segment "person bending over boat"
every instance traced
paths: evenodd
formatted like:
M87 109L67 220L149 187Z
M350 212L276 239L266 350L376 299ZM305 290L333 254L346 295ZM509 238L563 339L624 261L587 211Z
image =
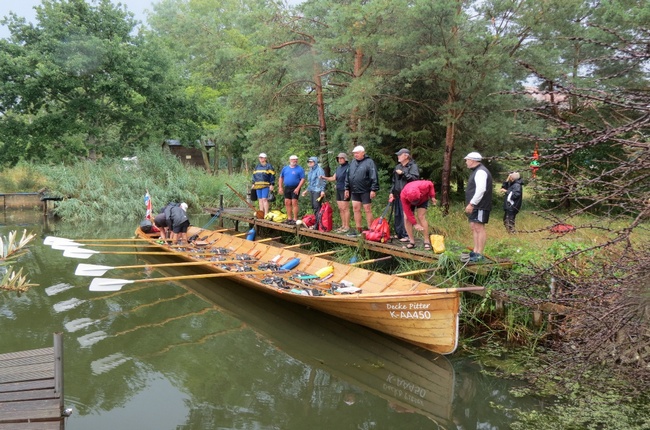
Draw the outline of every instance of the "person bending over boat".
M429 198L434 206L436 202L434 185L431 181L425 180L418 180L406 184L400 194L400 199L402 204L404 216L404 225L410 242L404 248L409 249L416 248L413 228L423 233L424 239L424 250L432 250L429 234L429 227L426 218L426 211L428 207Z
M289 165L284 166L279 177L278 190L284 197L287 219L286 223L291 224L295 224L298 218L299 205L298 202L301 188L305 181L305 173L303 168L298 165L298 158L295 154L289 157Z
M252 179L252 191L256 192L259 208L266 215L269 211L269 203L268 199L270 192L273 192L275 181L275 172L273 166L267 162L267 157L266 153L259 153L259 162L253 172Z
M172 242L179 244L187 243L187 232L190 222L186 212L188 207L188 205L184 202L179 205L172 207L171 212L172 240Z

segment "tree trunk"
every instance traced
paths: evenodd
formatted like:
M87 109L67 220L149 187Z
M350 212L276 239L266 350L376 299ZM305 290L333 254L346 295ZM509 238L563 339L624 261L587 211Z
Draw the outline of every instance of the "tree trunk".
M322 86L321 71L318 63L315 60L313 64L314 70L314 80L316 88L316 102L319 126L319 154L321 162L321 166L325 170L325 175L330 176L330 171L328 155L327 127L325 113L325 106Z

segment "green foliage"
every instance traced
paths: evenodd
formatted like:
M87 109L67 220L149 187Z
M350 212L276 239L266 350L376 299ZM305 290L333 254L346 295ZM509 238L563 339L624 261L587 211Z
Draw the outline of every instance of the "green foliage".
M47 187L47 180L38 170L38 168L31 164L27 163L20 163L14 167L3 169L0 173L0 191L7 193L16 192L35 192Z

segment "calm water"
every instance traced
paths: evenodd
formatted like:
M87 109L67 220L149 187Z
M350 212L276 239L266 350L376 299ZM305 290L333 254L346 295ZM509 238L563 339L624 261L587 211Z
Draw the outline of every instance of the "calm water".
M74 275L78 263L119 266L172 261L161 256L101 254L84 261L63 257L62 252L43 245L43 238L50 235L75 239L132 237L135 225L81 226L44 221L39 213L13 212L0 216L0 235L25 229L39 236L17 264L37 286L21 296L0 292L1 353L52 346L52 332L64 332L65 404L75 410L67 422L66 429L156 429L412 429L506 429L511 419L506 412L494 410L489 403L510 407L539 408L535 399L515 399L507 393L513 382L487 377L468 359L459 356L441 357L360 327L256 293L225 280L205 280L174 282L151 282L127 285L120 292L96 293L87 291L92 278ZM173 270L118 269L108 271L103 277L131 279L199 273L188 268ZM92 248L110 251L137 251L130 245L123 248ZM201 226L208 218L196 218L192 222Z

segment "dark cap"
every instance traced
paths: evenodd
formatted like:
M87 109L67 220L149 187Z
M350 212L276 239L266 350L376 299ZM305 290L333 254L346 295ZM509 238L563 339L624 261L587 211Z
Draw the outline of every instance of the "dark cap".
M403 148L399 150L399 151L395 153L395 155L399 155L406 154L410 156L410 151L408 149L404 148Z

